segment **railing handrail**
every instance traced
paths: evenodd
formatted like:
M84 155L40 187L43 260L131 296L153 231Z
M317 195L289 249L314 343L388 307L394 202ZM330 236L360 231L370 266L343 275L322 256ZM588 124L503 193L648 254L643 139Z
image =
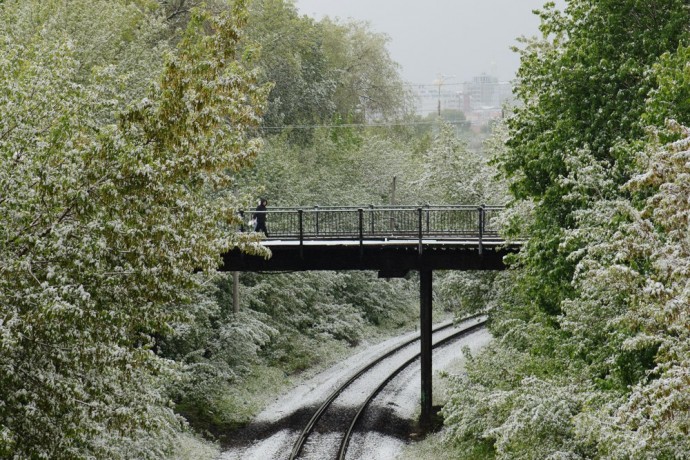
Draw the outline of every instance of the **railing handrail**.
M419 208L432 211L447 210L476 210L481 207L487 210L503 210L506 206L496 205L414 205L392 206L363 205L361 206L332 206L324 207L319 206L311 207L279 207L269 208L264 211L248 210L243 210L243 214L252 213L260 213L264 214L281 213L296 213L300 211L307 213L338 212L357 212L362 208L364 212L383 211L415 211Z
M240 213L246 218L247 214L265 214L269 238L299 241L300 257L304 256L304 241L332 240L345 240L359 243L360 256L364 254L364 241L381 240L417 240L418 250L422 256L425 239L450 240L476 241L478 251L481 255L486 244L501 241L498 230L491 222L506 207L493 205L379 205L327 207L314 206L286 207L270 208L263 211L244 211Z

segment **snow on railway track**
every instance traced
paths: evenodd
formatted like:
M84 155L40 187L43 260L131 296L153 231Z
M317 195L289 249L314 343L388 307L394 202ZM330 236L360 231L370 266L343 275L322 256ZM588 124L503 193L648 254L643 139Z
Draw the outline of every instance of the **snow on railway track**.
M419 405L419 365L414 363L419 351L418 334L408 334L402 338L392 339L367 349L302 384L262 412L248 427L238 433L229 449L221 455L221 460L240 459L314 459L339 458L339 448L343 458L389 458L386 454L394 444L399 448L405 441L399 438L412 427L414 414ZM434 329L434 343L459 334L472 346L472 336L480 334L479 347L491 339L487 331L480 329L485 319L480 316L463 321L457 325L445 324ZM351 430L355 437L347 457L343 456L349 443L343 440L353 418L368 399L375 404L371 409L362 409L360 415L365 415L361 428ZM372 397L372 392L387 378L391 383L383 386L384 392L380 397ZM446 355L457 358L457 347L452 347ZM441 363L434 363L436 369L442 368L443 358ZM382 397L386 402L382 408L379 401ZM405 408L400 414L395 410ZM379 422L371 424L372 418ZM397 375L388 379L393 372ZM386 434L386 427L391 433Z

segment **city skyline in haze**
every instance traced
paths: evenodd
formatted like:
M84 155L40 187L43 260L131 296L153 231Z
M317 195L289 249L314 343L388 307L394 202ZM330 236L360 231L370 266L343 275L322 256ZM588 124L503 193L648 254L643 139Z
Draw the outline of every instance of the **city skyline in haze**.
M413 85L433 85L441 74L445 85L455 86L484 73L495 76L502 81L512 80L519 65L519 56L509 48L518 45L518 36L533 36L538 34L539 18L531 12L541 8L545 0L432 0L425 2L414 0L294 0L299 13L321 20L325 15L333 19L365 21L369 23L373 32L386 34L389 38L388 49L393 59L401 65L400 73L404 80ZM555 2L558 8L564 8L564 0L559 0Z

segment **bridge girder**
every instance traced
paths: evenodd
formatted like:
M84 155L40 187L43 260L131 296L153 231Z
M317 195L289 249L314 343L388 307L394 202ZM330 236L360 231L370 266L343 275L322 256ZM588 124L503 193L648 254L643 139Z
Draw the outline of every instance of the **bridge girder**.
M261 272L284 271L337 270L369 270L378 271L384 277L395 277L404 276L408 271L441 270L505 270L503 259L509 253L517 252L519 248L515 245L493 244L484 243L481 248L475 244L425 243L415 244L366 244L362 245L352 244L291 244L287 245L273 244L268 245L272 253L272 257L268 259L241 253L236 250L223 255L223 265L219 271L248 271Z

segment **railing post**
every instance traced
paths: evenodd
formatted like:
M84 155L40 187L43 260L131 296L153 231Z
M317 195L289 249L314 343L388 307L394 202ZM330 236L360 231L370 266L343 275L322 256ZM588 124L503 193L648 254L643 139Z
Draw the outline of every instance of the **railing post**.
M427 235L430 235L430 206L427 202L426 207L426 231Z
M422 208L418 206L417 210L418 216L418 236L419 240L418 247L418 253L421 255L423 252L423 242L422 244L423 238L422 217Z
M478 251L479 255L483 255L483 243L484 225L484 221L485 213L484 204L478 208L479 217L478 240Z
M359 239L360 257L361 259L363 256L363 230L364 226L363 221L363 210L362 208L358 208Z
M299 246L300 258L302 259L304 258L303 247L304 234L303 227L303 210L299 208L298 212L298 216L299 236Z
M375 234L374 213L374 207L371 203L369 206L370 220L370 231L372 238Z
M319 206L317 205L318 206L314 206L315 214L315 235L318 236L319 234Z

